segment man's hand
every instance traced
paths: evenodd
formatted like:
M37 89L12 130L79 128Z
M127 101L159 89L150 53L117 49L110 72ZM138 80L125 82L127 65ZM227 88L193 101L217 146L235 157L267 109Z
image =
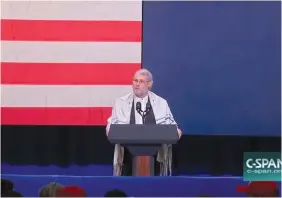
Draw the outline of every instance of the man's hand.
M109 133L109 129L107 128L106 128L106 135L107 137Z
M179 138L181 138L182 134L182 132L178 127L177 129Z

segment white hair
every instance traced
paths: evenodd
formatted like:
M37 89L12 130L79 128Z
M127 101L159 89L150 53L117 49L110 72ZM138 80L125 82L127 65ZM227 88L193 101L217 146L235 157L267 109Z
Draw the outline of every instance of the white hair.
M136 70L135 76L138 75L147 76L148 80L152 82L153 82L153 78L152 74L149 70L145 69L141 69L137 71Z

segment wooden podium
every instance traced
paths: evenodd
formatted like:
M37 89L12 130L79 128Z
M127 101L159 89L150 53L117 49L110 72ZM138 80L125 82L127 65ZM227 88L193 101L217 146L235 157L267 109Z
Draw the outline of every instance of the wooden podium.
M134 159L136 160L135 164L136 170L135 175L138 176L150 176L151 174L151 161L150 156L138 156Z
M132 170L133 170L133 176L154 176L154 156L158 151L162 144L176 144L179 139L176 125L152 125L118 124L112 124L109 131L108 140L113 144L120 144L126 147L134 158Z

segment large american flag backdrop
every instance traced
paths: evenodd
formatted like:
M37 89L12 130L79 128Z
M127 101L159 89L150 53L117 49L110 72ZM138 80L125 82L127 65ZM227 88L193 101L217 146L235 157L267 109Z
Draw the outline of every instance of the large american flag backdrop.
M1 100L1 122L5 125L104 125L111 112L111 107L115 98L119 97L129 92L131 88L132 76L136 70L141 68L142 13L142 1L7 1L2 2L1 35L2 52L1 57Z
M40 125L105 125L110 114L114 99L131 91L132 76L136 70L142 67L149 69L154 75L153 91L167 100L174 116L182 130L190 134L203 134L280 135L281 123L281 74L281 7L272 2L181 2L128 0L95 1L2 1L1 38L2 101L2 125L23 125L27 126Z

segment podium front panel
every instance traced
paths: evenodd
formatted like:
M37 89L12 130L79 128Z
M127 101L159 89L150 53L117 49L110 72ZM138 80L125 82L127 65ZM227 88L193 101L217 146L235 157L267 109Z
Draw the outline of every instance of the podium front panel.
M135 156L133 162L133 176L154 176L154 157L148 156Z

